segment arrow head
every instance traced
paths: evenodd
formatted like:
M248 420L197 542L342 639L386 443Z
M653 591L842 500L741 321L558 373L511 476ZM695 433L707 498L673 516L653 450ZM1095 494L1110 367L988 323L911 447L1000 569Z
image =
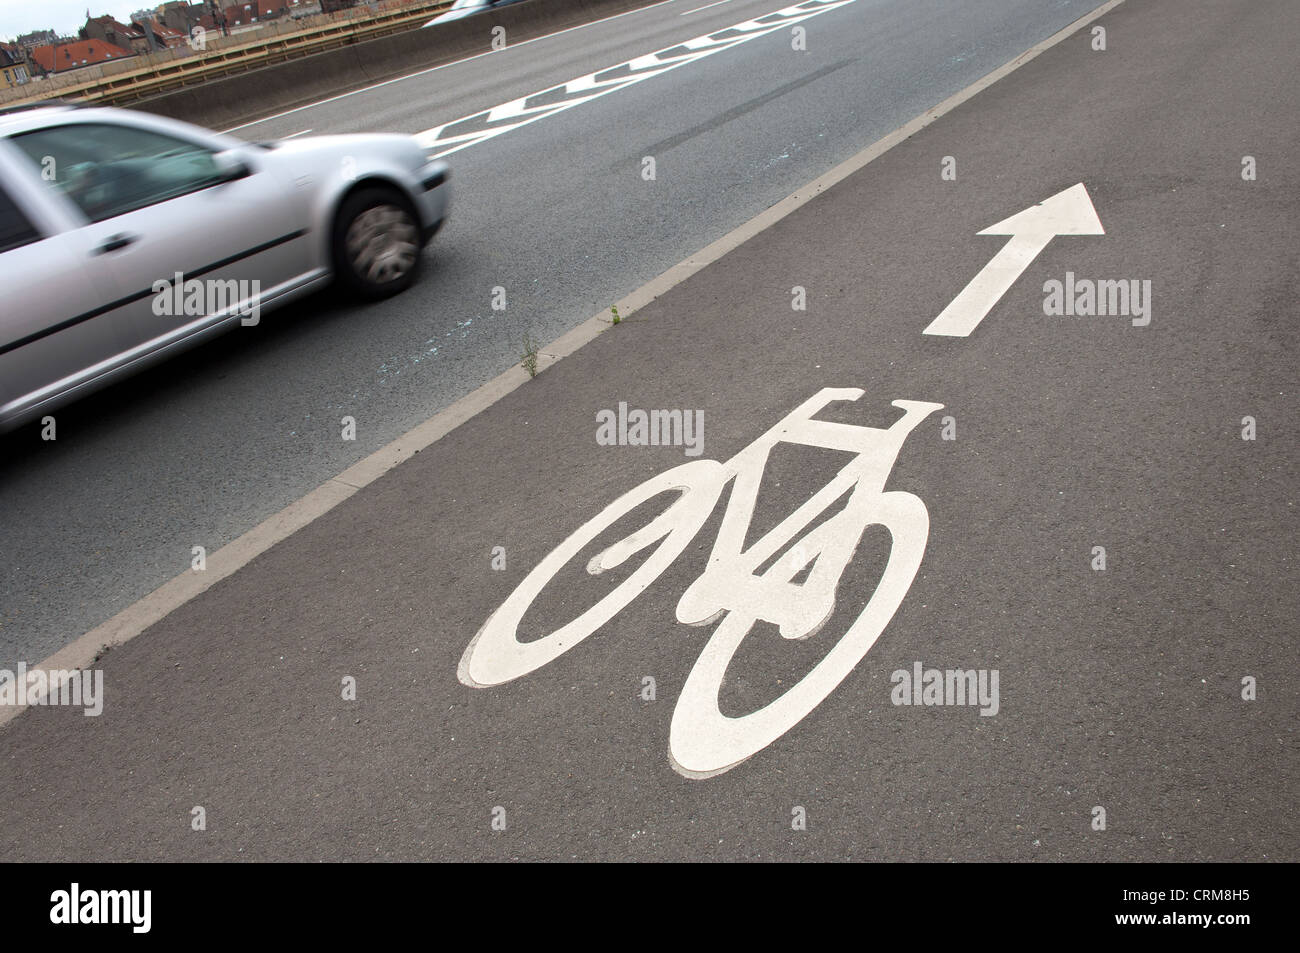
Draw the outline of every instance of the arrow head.
M1104 230L1087 191L1083 183L1079 183L1029 208L979 232L978 235L1104 235Z

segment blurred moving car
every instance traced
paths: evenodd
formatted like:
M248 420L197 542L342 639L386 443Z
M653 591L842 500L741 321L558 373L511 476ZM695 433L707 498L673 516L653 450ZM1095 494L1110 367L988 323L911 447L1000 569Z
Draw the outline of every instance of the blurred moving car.
M447 215L449 167L429 158L413 137L396 135L327 136L254 144L178 121L132 111L44 104L0 112L0 432L126 375L249 320L251 316L334 282L360 298L378 299L410 286L424 246Z
M456 0L449 10L425 24L426 28L442 23L449 22L521 1L522 0Z

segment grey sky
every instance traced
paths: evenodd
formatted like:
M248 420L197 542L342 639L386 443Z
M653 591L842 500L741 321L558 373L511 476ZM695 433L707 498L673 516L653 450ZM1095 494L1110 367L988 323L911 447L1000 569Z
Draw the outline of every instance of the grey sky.
M94 16L109 14L126 23L133 11L155 6L159 0L58 0L0 0L0 38L11 40L17 35L40 29L55 29L60 35L74 34L85 23L87 7Z

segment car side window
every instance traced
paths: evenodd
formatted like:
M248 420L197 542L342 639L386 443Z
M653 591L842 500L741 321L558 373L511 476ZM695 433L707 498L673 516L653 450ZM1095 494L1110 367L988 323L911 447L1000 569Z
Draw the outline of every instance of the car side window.
M13 136L11 140L35 163L43 181L74 202L91 221L98 222L218 184L221 179L212 151L182 139L131 126L103 123L82 123L53 126Z
M0 187L0 254L40 240L41 236L39 232L12 200L4 188Z

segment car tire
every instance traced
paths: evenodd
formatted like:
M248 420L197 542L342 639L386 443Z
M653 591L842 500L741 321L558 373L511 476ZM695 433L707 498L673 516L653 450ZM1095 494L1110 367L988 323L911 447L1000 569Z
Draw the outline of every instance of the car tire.
M370 300L383 299L401 292L411 285L419 269L422 243L418 216L410 200L397 189L376 186L359 189L345 198L335 219L332 251L336 278L347 291L358 297Z

